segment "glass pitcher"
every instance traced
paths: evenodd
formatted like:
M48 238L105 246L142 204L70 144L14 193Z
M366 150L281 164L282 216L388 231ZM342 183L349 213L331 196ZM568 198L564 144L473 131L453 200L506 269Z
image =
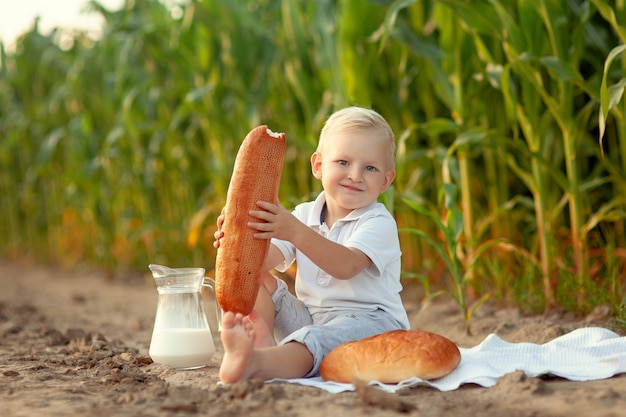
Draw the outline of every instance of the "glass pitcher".
M149 354L154 362L168 365L175 368L186 369L200 368L209 364L216 349L204 309L201 293L201 287L208 287L214 291L214 280L204 276L205 268L170 268L162 265L150 264L149 268L157 285L158 300L154 326L149 350ZM216 302L217 318L220 322L220 310Z

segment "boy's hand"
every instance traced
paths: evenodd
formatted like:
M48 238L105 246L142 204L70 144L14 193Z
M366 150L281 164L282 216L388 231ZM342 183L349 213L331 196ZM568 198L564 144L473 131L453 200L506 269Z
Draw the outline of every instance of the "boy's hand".
M217 218L217 229L214 235L215 240L213 244L214 248L219 248L220 244L220 239L224 236L224 232L221 229L223 225L225 217L224 213L224 209L223 208L220 214Z
M252 210L248 213L253 217L259 220L258 222L249 222L247 226L257 231L253 237L260 239L268 239L275 238L294 242L294 237L302 224L293 214L282 206L278 201L274 204L260 200L256 205L262 210Z

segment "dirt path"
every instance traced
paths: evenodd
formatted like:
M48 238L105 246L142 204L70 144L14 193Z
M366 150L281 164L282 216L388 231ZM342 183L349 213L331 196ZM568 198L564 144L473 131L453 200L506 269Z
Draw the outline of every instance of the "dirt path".
M6 417L88 415L93 416L282 416L320 416L365 415L378 417L402 414L416 416L467 415L494 416L622 416L626 402L626 374L599 381L573 382L556 378L528 378L519 372L504 376L493 389L467 384L452 392L442 392L426 387L407 389L392 396L391 400L367 404L357 392L330 394L322 390L291 384L267 384L257 381L226 386L218 385L217 371L222 355L221 343L214 330L217 352L210 366L194 371L177 371L150 361L148 351L156 304L156 291L149 275L110 280L95 270L67 271L0 261L0 414ZM422 306L409 289L403 294L413 327L436 332L449 338L462 347L475 346L491 332L511 342L524 341L542 343L576 328L591 325L609 327L601 309L589 317L579 318L572 315L553 313L543 316L525 316L515 309L496 309L488 304L480 308L473 320L473 336L464 335L461 316L455 303L441 301ZM213 307L207 306L211 326L215 329Z

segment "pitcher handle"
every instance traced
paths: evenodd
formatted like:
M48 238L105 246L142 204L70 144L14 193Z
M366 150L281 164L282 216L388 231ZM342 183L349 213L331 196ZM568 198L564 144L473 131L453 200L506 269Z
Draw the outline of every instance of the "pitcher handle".
M215 302L216 316L218 323L218 332L222 332L222 325L223 311L220 307L216 297ZM207 277L205 275L202 285L203 287L207 287L211 289L215 296L215 288L216 282L213 278ZM209 281L209 283L206 282Z

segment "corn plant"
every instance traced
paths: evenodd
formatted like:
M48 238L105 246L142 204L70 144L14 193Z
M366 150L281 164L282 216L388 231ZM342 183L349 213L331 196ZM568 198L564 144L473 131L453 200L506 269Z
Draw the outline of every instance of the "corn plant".
M351 104L373 107L388 119L397 136L397 177L384 199L402 229L419 230L444 252L450 244L441 239L441 226L427 215L399 201L411 201L435 213L453 214L434 204L453 187L463 226L447 232L458 250L445 262L431 243L410 233L401 234L404 277L418 276L430 296L449 286L470 318L472 306L485 292L500 300L565 306L582 312L598 302L620 303L623 299L625 269L626 135L624 89L625 2L534 0L514 2L495 0L296 1L200 0L171 3L154 0L127 1L118 11L90 1L91 10L105 18L104 35L98 39L60 28L49 35L40 34L36 24L20 38L14 51L0 50L0 253L13 256L28 255L68 266L90 261L115 273L126 268L144 268L148 262L212 267L215 253L212 244L215 218L223 205L236 151L247 131L260 123L287 133L288 145L280 196L287 207L312 198L322 189L310 173L310 157L325 119L335 109ZM438 278L450 266L457 271L451 283ZM479 256L487 242L497 242L491 257Z
M403 200L411 209L427 217L434 222L444 238L444 243L439 243L430 235L418 229L412 228L401 229L402 232L418 236L430 244L446 265L452 279L453 287L452 296L461 309L464 319L465 332L471 334L471 320L474 310L490 297L489 293L482 295L480 299L472 303L467 294L470 274L476 261L485 250L500 243L499 241L489 241L482 244L476 249L476 255L470 264L465 267L459 258L459 254L463 249L462 235L464 222L462 213L457 204L457 187L451 183L444 183L441 189L441 195L445 212L445 221L441 220L438 213L414 201L408 200Z

